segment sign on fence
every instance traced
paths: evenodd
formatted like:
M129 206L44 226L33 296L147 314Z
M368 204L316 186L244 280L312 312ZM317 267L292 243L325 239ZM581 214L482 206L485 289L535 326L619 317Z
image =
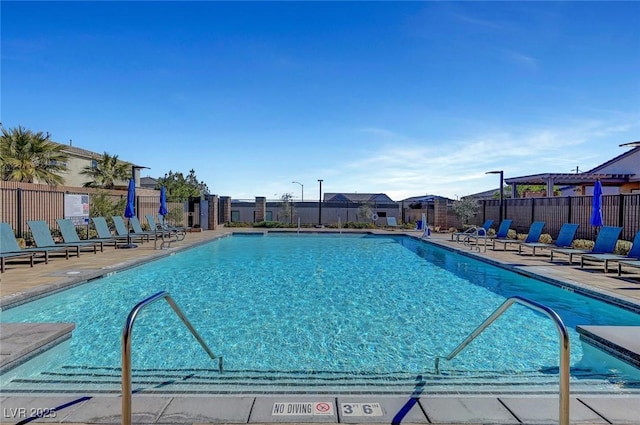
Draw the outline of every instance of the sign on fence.
M75 225L85 225L89 223L89 195L64 194L64 217L67 219L71 219Z

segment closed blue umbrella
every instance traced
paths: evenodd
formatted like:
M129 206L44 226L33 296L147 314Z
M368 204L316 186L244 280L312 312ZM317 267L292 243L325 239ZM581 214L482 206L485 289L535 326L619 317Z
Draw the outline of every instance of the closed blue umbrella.
M128 188L127 201L126 208L125 209L124 216L128 218L135 216L135 183L133 179L130 179Z
M599 227L603 225L602 212L602 186L600 180L597 180L594 186L592 204L592 212L591 216L590 221L591 226Z
M165 217L168 213L167 206L166 194L166 190L164 186L161 187L160 196L160 207L158 212L161 216Z
M129 219L135 215L135 183L134 179L130 179L128 188L127 201L124 216ZM120 246L122 248L137 248L137 245L131 243L130 234L128 234L128 241L127 245ZM130 219L128 223L130 223Z

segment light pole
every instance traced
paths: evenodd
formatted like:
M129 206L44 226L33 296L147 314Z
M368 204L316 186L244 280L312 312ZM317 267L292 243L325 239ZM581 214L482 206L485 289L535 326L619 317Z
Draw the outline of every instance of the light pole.
M503 170L494 170L496 171L491 171L484 173L487 174L499 174L500 176L500 198L499 209L500 207L499 216L499 222L502 223L503 217L504 194L504 183Z
M296 181L292 181L292 183L299 184L301 187L301 202L305 201L304 200L304 185L301 183Z
M618 145L621 147L640 147L640 141L636 141L634 142L630 142Z
M321 226L322 224L322 184L323 180L322 179L318 179L319 185L319 210L318 225Z

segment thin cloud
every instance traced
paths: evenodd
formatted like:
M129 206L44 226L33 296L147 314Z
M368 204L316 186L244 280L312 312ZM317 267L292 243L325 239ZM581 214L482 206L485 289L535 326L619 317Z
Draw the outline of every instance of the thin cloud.
M519 52L507 50L505 53L508 60L516 64L529 69L534 70L538 68L538 60L533 57Z

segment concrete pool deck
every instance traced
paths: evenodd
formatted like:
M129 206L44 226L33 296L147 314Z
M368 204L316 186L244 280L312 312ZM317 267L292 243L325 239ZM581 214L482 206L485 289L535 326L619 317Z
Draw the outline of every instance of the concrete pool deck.
M558 423L558 396L527 396L510 394L449 396L432 396L426 391L413 399L410 393L405 397L372 395L304 396L297 395L217 396L171 396L134 395L133 400L133 423L307 423L334 422L347 423L425 423L469 424L484 423L529 424ZM153 243L140 244L137 249L117 250L107 247L103 253L85 253L71 259L51 258L49 264L37 264L31 269L28 264L9 263L0 278L0 306L4 307L145 262L236 232L253 231L257 229L224 229L190 233L184 241L174 243L170 249L154 250ZM477 252L451 241L448 234L433 234L429 242L472 256L477 256L526 275L531 274L605 297L618 300L640 311L640 274L603 273L600 265L589 266L582 270L576 265L570 266L565 263L550 263L547 256L518 255L513 251L495 251ZM0 394L1 413L0 423L18 423L37 413L43 416L33 422L92 423L120 423L121 399L116 395L81 396L62 394ZM640 424L640 395L574 395L571 399L571 423L596 424ZM2 359L25 350L25 345L32 344L38 331L43 338L49 338L40 325L34 324L34 330L22 330L20 335L1 327ZM632 353L640 352L640 327L636 333L626 327L624 342ZM417 231L374 231L380 233L420 235ZM305 229L305 231L335 231L335 229Z

